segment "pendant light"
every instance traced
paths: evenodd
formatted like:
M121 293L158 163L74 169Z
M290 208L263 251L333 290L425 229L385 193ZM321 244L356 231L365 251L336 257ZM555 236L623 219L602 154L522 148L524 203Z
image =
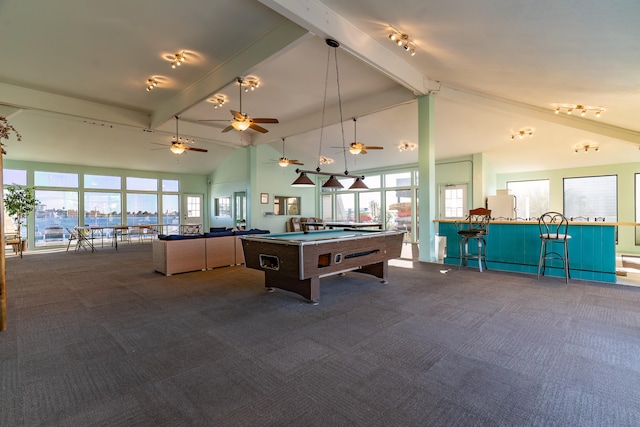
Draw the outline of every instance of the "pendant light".
M292 186L299 187L308 187L316 185L312 181L307 174L324 175L330 177L322 186L322 188L329 189L340 189L345 188L336 177L343 177L352 178L355 180L350 189L353 190L364 190L368 188L363 181L365 177L349 175L347 168L346 154L347 150L344 134L344 126L340 88L339 71L337 59L337 48L341 45L336 40L330 39L326 39L326 43L328 47L327 65L325 79L325 87L322 114L322 120L320 132L319 154L318 159L322 158L322 143L327 97L328 78L331 52L333 49L335 61L338 102L339 110L343 152L345 169L344 173L332 173L322 172L319 163L315 171L311 170L308 171L304 170L296 169L296 173L300 174L298 178L292 183Z

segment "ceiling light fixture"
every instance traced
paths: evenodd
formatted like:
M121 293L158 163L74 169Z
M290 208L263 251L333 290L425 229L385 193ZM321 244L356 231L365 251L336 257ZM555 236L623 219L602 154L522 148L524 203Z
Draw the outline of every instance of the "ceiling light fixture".
M172 60L171 61L171 68L174 69L177 67L181 66L181 65L185 60L185 51L183 50L180 52L175 54Z
M398 30L393 27L390 27L390 31L387 37L398 46L403 48L406 51L412 56L415 56L415 50L416 46L414 42L410 39L409 35Z
M152 77L148 79L146 85L146 91L148 91L148 92L152 90L158 85L158 81L156 77Z
M330 164L334 163L334 159L324 156L320 156L319 159L319 164L321 165Z
M596 143L590 142L592 143L581 143L574 146L573 149L576 154L580 152L588 153L590 151L599 152L599 147L597 143Z
M513 140L517 138L522 140L525 136L532 137L533 135L533 129L529 128L525 128L527 129L522 129L519 131L511 135L511 140Z
M399 151L412 151L418 146L414 143L404 142L406 143L401 143L398 147Z
M566 114L571 115L575 112L579 112L582 117L586 116L588 112L593 111L596 118L600 118L601 114L605 109L601 107L591 106L579 104L556 104L555 114L559 114L561 112L566 112Z
M213 103L214 109L216 109L223 106L228 100L228 99L225 95L221 94L217 94L212 98L208 99L207 102Z
M354 182L349 189L354 190L364 190L368 188L363 181L366 177L362 176L348 175L346 155L347 150L344 133L344 127L340 89L339 70L338 66L337 49L341 44L333 39L325 39L328 46L327 62L325 78L325 85L320 134L318 165L315 170L305 170L295 169L299 176L291 185L295 187L310 187L316 185L308 176L309 174L329 176L330 178L324 183L322 187L328 189L340 189L344 187L336 177L354 178ZM329 68L332 50L333 50L336 73L337 92L341 131L343 152L345 169L344 173L336 173L322 172L320 166L322 158L322 141L324 126L327 97L327 92L329 72Z
M260 86L260 81L257 77L253 76L248 76L243 78L241 82L241 86L243 87L245 92L253 91L254 90Z

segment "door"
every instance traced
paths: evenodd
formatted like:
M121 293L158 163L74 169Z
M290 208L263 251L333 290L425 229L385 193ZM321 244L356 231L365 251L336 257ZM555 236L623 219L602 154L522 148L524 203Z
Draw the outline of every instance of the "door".
M203 195L195 194L186 194L183 196L182 217L182 224L198 224L202 225L204 216L203 209Z

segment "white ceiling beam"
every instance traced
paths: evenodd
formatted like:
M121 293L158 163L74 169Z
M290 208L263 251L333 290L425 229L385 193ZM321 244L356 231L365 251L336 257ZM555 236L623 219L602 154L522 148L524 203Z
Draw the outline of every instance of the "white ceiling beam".
M234 81L238 76L242 76L262 62L277 54L286 47L308 34L305 29L290 21L284 19L281 24L272 31L259 39L218 67L214 69L201 79L181 92L169 101L159 106L152 115L151 124L152 129L160 125L168 120L207 98L223 87Z
M150 117L146 114L130 110L82 100L21 87L0 83L0 103L23 109L28 109L65 114L71 116L111 123L144 128L148 128Z
M473 105L478 105L502 111L508 111L519 114L565 126L636 144L640 144L640 132L608 124L604 122L582 118L565 114L555 114L555 110L531 105L495 96L464 89L451 87L442 84L436 95L452 100Z
M283 0L258 0L263 4L320 37L334 39L340 43L343 49L404 87L408 88L417 95L429 93L432 81L407 62L400 59L388 49L369 36L343 17L327 7L318 0L301 0L297 1Z

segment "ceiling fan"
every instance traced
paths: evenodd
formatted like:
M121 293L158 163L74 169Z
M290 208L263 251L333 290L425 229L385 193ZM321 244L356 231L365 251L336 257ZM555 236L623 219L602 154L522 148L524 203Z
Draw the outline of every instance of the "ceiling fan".
M367 150L381 150L385 147L377 146L370 146L366 145L361 142L357 141L357 128L356 124L358 120L354 117L353 119L354 123L354 142L351 143L347 149L350 153L355 155L362 154L367 154ZM341 147L334 147L337 148L343 148Z
M272 160L272 162L277 162L279 166L283 167L283 168L288 166L289 165L305 165L297 160L288 159L285 155L284 148L284 144L285 138L282 138L282 157L277 160Z
M240 131L248 130L249 128L262 133L266 133L269 131L255 123L279 123L278 119L272 118L252 118L246 113L242 113L242 86L244 83L243 77L237 77L236 79L239 85L240 93L239 99L240 105L240 111L230 110L234 120L229 121L232 123L221 131L223 132L227 132L233 129ZM227 121L225 120L199 120L202 121Z
M186 144L192 144L196 141L185 138L180 137L178 131L178 122L179 118L178 116L174 116L176 120L176 135L172 137L171 145L169 147L172 153L177 155L181 154L185 151L208 152L207 149L192 147ZM154 144L166 146L166 144L162 144L151 142Z

